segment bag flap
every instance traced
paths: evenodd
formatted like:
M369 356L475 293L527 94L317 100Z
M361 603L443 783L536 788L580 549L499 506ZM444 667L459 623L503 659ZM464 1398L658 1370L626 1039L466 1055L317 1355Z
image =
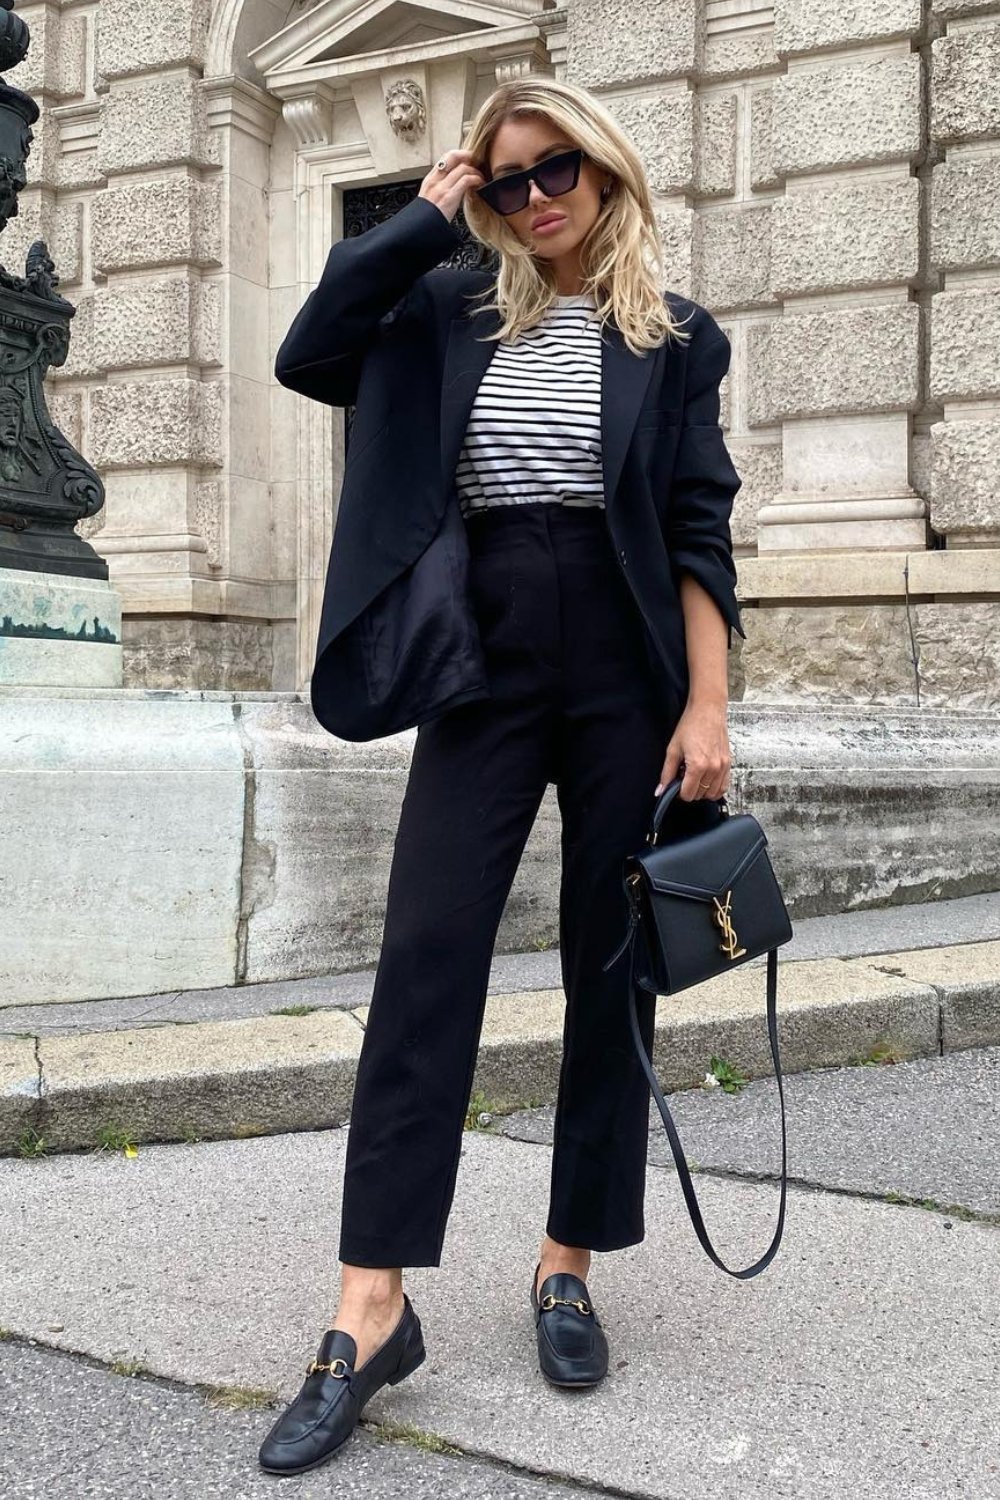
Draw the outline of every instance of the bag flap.
M651 887L656 891L706 900L723 896L767 845L766 834L751 814L736 814L728 817L715 827L687 838L654 847L637 856Z

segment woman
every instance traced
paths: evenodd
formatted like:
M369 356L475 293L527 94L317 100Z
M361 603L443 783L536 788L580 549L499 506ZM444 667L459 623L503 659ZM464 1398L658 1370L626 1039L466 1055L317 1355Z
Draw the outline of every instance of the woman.
M660 241L639 156L601 103L582 89L542 76L503 84L480 108L464 149L449 150L423 180L417 200L365 235L333 247L322 279L286 336L275 367L281 383L329 404L357 403L352 499L341 554L363 526L389 533L375 464L415 512L443 484L457 503L468 544L467 592L489 687L470 681L419 723L390 871L383 942L356 1081L343 1180L340 1304L299 1394L265 1437L259 1460L271 1472L296 1473L325 1461L346 1441L373 1392L410 1374L425 1358L420 1322L402 1286L403 1266L438 1265L455 1184L497 926L546 785L555 783L563 822L560 945L567 1009L554 1134L550 1208L530 1291L541 1373L559 1386L593 1386L608 1371L608 1345L586 1283L592 1255L642 1241L649 1091L629 1034L625 970L602 971L625 922L620 866L647 835L654 796L683 769L682 800L720 797L730 783L726 661L731 628L741 631L728 519L739 482L718 428L719 382L729 366L729 342L704 307L659 288ZM500 253L499 274L442 269L460 205L473 234ZM454 463L432 419L442 398L464 418ZM466 363L443 353L450 332L469 322ZM639 994L640 1026L651 1049L655 1006ZM429 453L441 483L430 484L422 466ZM667 683L687 684L682 712ZM611 521L630 542L613 546Z

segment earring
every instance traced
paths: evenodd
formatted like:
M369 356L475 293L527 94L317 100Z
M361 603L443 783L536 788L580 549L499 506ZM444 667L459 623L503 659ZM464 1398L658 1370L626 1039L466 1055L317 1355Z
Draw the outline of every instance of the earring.
M611 184L609 183L602 188L600 194L600 199L602 203L606 203L610 197L611 193Z

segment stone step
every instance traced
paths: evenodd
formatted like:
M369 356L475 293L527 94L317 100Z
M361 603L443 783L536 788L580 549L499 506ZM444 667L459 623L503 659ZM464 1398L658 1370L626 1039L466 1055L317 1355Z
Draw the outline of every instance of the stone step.
M18 1154L23 1140L40 1135L49 1151L83 1149L100 1144L102 1131L124 1132L135 1142L226 1138L336 1126L347 1121L368 1006L326 1004L303 1014L271 1014L81 1029L14 1031L7 1016L0 1039L0 1154ZM863 956L783 960L779 965L779 1028L783 1065L790 1072L869 1061L902 1059L1000 1042L1000 940L917 948ZM756 959L719 978L658 1001L654 1061L665 1091L701 1084L715 1055L752 1077L771 1072L765 1025L764 959ZM561 988L500 991L489 996L472 1090L485 1110L498 1114L554 1102L561 1058L564 997Z

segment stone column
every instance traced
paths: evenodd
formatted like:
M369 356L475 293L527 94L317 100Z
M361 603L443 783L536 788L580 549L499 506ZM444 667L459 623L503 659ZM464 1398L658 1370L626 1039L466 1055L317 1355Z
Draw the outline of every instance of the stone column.
M94 293L93 366L102 381L89 394L93 456L106 477L108 518L100 541L126 607L126 680L150 685L225 686L224 680L207 681L198 671L198 615L222 613L215 537L199 516L204 484L218 474L223 458L219 289L210 269L218 263L219 203L216 147L208 128L205 96L199 88L208 8L207 0L135 7L134 0L103 0L98 16L95 81L101 98L97 162L108 186L91 202Z
M759 553L894 550L925 546L925 503L910 484L910 418L919 401L920 308L912 298L919 279L920 182L911 173L921 154L921 56L911 49L922 25L922 0L870 0L847 8L833 0L774 0L775 45L788 71L773 84L771 106L772 163L785 192L774 204L770 285L783 304L783 316L753 332L749 352L751 424L782 423L783 467L781 489L759 513Z
M935 0L934 9L945 29L932 46L930 130L941 157L932 172L931 261L941 280L931 306L930 379L932 395L942 408L943 419L932 428L932 521L947 539L948 550L1000 546L1000 185L1000 3L978 0Z

